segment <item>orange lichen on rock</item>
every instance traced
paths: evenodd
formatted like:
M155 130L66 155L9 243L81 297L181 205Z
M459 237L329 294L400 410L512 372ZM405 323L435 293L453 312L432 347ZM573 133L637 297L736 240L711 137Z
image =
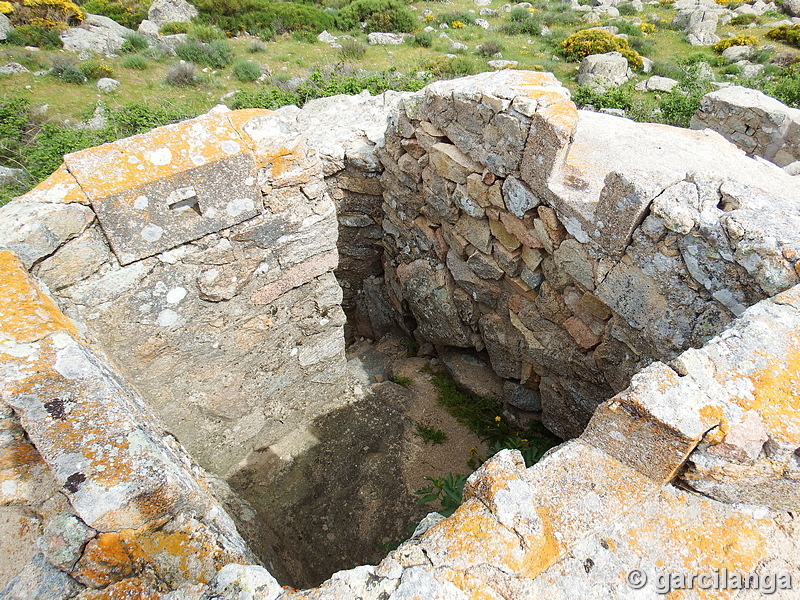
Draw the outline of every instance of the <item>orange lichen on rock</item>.
M14 201L52 203L77 203L88 205L89 200L73 175L62 164L56 171L30 191L20 197Z
M37 341L54 332L63 331L74 335L78 334L75 326L41 290L20 261L12 252L0 250L0 340L10 340L17 343L29 343ZM0 347L0 354L4 353Z
M160 180L172 178L180 173L230 157L245 150L248 144L240 135L226 115L222 114L206 114L197 118L158 128L149 132L65 156L65 162L69 170L80 182L87 195L94 201Z
M164 593L162 590L158 590L154 585L139 578L134 577L117 582L101 590L87 590L81 593L76 600L158 600L163 597Z
M766 365L747 374L732 370L717 372L714 376L722 385L731 389L738 389L742 386L731 385L744 379L753 384L746 386L751 389L747 395L734 396L730 399L744 410L755 410L760 416L770 436L779 442L797 445L800 441L800 404L797 399L800 398L800 332L792 331L786 334L785 352L784 356L773 356L761 351L760 355Z

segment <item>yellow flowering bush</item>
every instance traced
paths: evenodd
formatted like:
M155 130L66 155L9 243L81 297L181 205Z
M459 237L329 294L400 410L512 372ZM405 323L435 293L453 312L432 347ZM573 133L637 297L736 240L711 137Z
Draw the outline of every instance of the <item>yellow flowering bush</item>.
M466 26L463 22L459 21L455 20L457 21L454 21L450 24L451 28L456 29L465 28Z
M656 28L654 24L648 23L640 23L639 28L645 36L655 32Z
M14 7L13 6L10 2L4 1L0 1L0 13L8 15L14 11Z
M720 53L732 46L755 46L759 43L756 37L749 35L739 35L737 36L723 39L716 43L713 47L715 51Z
M13 9L10 18L14 26L35 25L46 29L63 28L71 24L81 23L85 15L82 9L69 0L21 0L13 3Z
M643 64L641 56L629 46L627 39L617 37L606 30L594 28L579 31L569 37L560 44L564 54L568 60L579 60L594 54L602 54L614 51L620 52L628 61L631 68L635 70L642 68Z

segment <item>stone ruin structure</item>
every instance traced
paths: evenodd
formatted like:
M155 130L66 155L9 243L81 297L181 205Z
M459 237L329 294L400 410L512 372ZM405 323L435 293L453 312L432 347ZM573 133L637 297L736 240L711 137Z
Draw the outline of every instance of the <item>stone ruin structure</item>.
M752 159L715 132L683 130L576 110L567 91L549 74L507 70L432 84L420 92L332 98L274 111L221 111L65 157L64 165L40 186L0 210L0 397L3 401L0 473L4 598L153 599L405 599L654 598L659 573L718 572L793 575L795 590L778 590L774 598L796 598L800 574L800 179L765 161ZM392 521L390 501L366 515L323 524L326 505L378 493L361 479L392 468L376 441L352 424L366 411L376 431L394 400L354 381L345 359L345 341L393 331L411 335L440 353L469 352L492 366L509 411L537 416L565 442L527 470L517 451L499 452L468 479L462 506L449 519L427 518L407 541L378 563L339 571L316 588L298 592L277 582L325 579L290 552L329 553L335 566L343 546L359 546L369 521ZM762 591L694 589L680 598L756 598ZM325 498L312 476L329 468L346 493ZM355 443L340 454L308 454L341 439ZM650 582L639 591L625 577L640 568Z

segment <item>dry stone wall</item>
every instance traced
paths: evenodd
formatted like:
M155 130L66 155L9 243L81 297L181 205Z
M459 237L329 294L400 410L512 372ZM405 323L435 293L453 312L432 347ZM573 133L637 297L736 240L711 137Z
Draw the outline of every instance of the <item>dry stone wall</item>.
M800 110L791 108L757 90L738 86L730 86L705 95L696 114L692 118L691 125L693 129L709 128L720 133L727 139L744 150L750 155L762 157L782 167L787 167L800 160ZM790 171L796 175L800 170L800 163Z
M388 291L398 310L408 310L417 322L416 336L438 346L487 350L493 370L506 380L505 399L522 408L540 408L545 424L564 439L579 435L600 403L628 386L631 376L652 360L669 360L688 347L698 347L722 330L747 307L798 282L798 182L777 168L747 158L718 135L636 123L611 116L577 111L552 75L511 72L437 83L404 100L379 155L385 167L385 265Z
M202 465L224 476L236 471L254 448L268 446L325 410L322 405L340 389L344 363L343 317L340 290L332 273L337 264L335 206L326 192L320 160L300 136L276 138L265 111L210 115L65 157L65 169L5 210L11 225L3 233L3 242L18 253L58 298L67 314L74 317L108 351ZM66 189L62 202L52 203Z

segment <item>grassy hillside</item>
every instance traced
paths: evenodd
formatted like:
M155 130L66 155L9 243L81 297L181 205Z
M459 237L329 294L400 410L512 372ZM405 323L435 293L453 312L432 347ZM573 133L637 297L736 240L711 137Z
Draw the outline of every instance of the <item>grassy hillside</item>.
M0 65L17 61L31 72L0 75L0 164L27 168L30 180L2 191L0 201L24 190L43 178L60 160L60 154L204 112L222 100L232 107L258 106L273 107L337 93L355 93L365 88L377 94L387 88L417 89L432 79L458 76L490 69L488 62L496 57L517 62L518 68L551 71L574 92L577 102L622 109L632 118L686 125L701 95L712 88L702 75L710 67L716 79L758 87L788 103L800 106L800 51L788 43L798 38L774 39L766 36L785 15L771 12L759 17L741 16L716 31L721 38L750 35L758 50L750 60L766 65L758 79L740 80L740 67L729 62L711 47L695 48L685 41L685 34L670 27L677 10L668 2L645 5L639 13L629 4L621 5L622 16L589 22L566 3L543 0L503 8L499 0L486 7L497 14L483 15L473 0L403 3L398 0L333 0L303 4L262 0L198 0L202 12L192 25L168 25L162 32L187 32L190 40L177 48L179 56L170 56L139 36L131 37L119 56L96 55L83 59L58 47L57 37L38 26L22 26L0 48ZM678 79L682 84L671 94L636 92L632 85L648 76L640 71L631 83L601 95L578 87L575 78L580 56L564 47L563 41L580 29L615 26L634 52L653 61L653 73ZM146 15L146 4L89 0L82 9L104 13L132 28ZM367 45L368 30L408 30L407 42L396 46ZM98 131L68 129L93 115L99 104L109 122ZM103 95L94 82L103 75L122 82L116 91ZM323 26L338 38L339 49L316 39ZM488 22L488 30L480 26L479 18ZM19 14L8 13L20 25Z

